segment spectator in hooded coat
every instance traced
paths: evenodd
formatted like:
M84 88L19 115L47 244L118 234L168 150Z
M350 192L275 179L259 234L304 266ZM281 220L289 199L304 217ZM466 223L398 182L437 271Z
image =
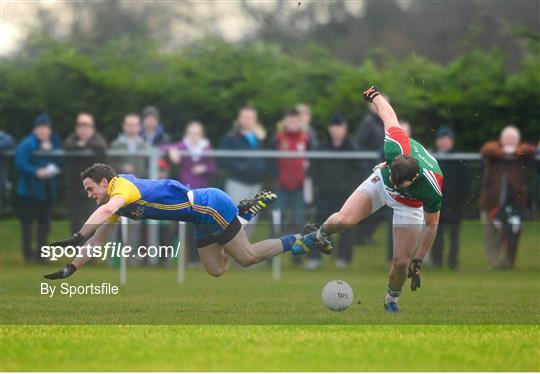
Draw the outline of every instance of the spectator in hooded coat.
M21 224L21 229L23 249L23 255L26 262L36 261L41 263L46 261L41 256L41 247L47 245L50 228L51 214L56 196L56 176L61 172L58 163L52 155L48 155L51 151L60 149L61 145L60 140L51 130L52 123L47 113L42 113L35 118L32 133L23 139L15 149L15 164L18 177L16 196L16 211ZM33 237L34 222L37 222L36 245L33 245ZM37 150L43 154L36 155Z

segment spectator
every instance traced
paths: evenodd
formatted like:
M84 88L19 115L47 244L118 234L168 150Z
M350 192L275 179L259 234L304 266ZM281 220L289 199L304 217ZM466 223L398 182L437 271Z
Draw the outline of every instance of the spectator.
M311 109L309 105L301 103L296 105L295 109L299 112L300 120L302 125L302 129L308 133L309 137L309 141L312 149L316 149L318 146L318 139L317 134L311 123L312 119Z
M242 199L254 197L261 189L263 176L266 170L266 163L264 159L255 157L251 158L242 157L240 158L223 158L223 166L228 174L225 183L225 191L237 204ZM239 110L237 118L234 124L234 128L223 137L221 141L220 148L230 150L260 150L266 135L263 126L258 122L256 108L249 106L244 106ZM250 236L257 218L255 217L245 229Z
M95 209L95 203L91 200L87 198L87 193L82 186L80 179L80 173L93 164L105 162L105 152L107 147L107 143L104 137L100 134L96 132L94 119L92 115L81 111L76 118L75 131L68 137L64 143L64 149L68 151L86 151L87 155L83 156L79 155L66 158L65 167L66 185L72 187L67 189L67 196L70 208L68 212L72 234L78 232L87 218Z
M149 146L154 147L169 143L171 138L165 133L163 125L160 122L160 115L159 111L156 107L152 106L148 106L143 109L142 114L142 129L140 133L141 137Z
M132 155L136 152L149 150L149 146L145 142L140 136L141 126L139 114L131 113L125 116L122 126L122 132L115 141L111 144L111 150L122 150L125 156L114 156L115 163L112 163L119 174L133 174L138 177L143 178L147 176L147 164L145 156ZM134 248L139 246L143 238L142 221L132 220L129 224L127 230L128 240L126 244ZM132 262L138 263L141 259L132 259Z
M307 132L309 136L309 143L311 149L316 149L318 146L318 138L317 133L313 127L311 121L312 120L311 109L307 104L297 104L295 107L298 112L299 112L303 130ZM309 215L313 215L315 210L314 203L313 183L311 178L308 174L304 182L304 189L303 193L304 201L306 205L306 210ZM309 169L311 160L306 158L306 169L310 170Z
M331 159L314 159L312 163L311 172L314 183L316 199L316 219L318 223L324 221L329 215L338 210L343 204L345 200L361 182L361 176L354 174L359 161L352 159L337 160ZM319 146L318 150L340 152L356 150L353 142L347 138L348 132L348 125L346 121L340 114L335 114L327 127L329 138ZM357 234L353 228L343 232L340 236L335 264L337 268L343 269L349 266L352 260L352 251ZM310 259L305 265L312 270L321 266L320 252L314 250L310 255Z
M198 121L192 121L187 124L183 139L178 143L171 145L161 147L162 150L167 152L167 158L170 163L179 166L179 181L184 184L189 185L191 189L209 187L211 177L214 176L217 170L215 161L212 157L203 156L203 153L212 149L209 140L205 137L203 125ZM195 236L194 226L191 224L187 224L187 236L186 241L188 249L188 260L191 267L198 267L200 262ZM189 156L181 156L179 151L185 151L189 152Z
M178 165L180 170L179 179L183 184L189 185L192 189L210 187L210 179L216 172L216 165L214 159L203 155L203 153L212 149L209 140L205 137L203 125L198 121L192 121L187 124L183 139L179 142L175 144L161 147L162 151L167 151L168 160L173 164ZM179 151L187 151L191 155L188 157L182 157Z
M385 133L384 132L384 126L382 121L378 116L376 108L372 103L367 103L368 111L361 121L358 126L356 138L356 145L359 150L366 151L374 151L382 153L384 142ZM372 164L371 160L366 162L370 165L367 168L366 173L370 173Z
M40 257L40 248L47 244L50 227L52 204L56 194L56 177L60 172L58 165L50 155L33 155L37 151L48 152L61 148L60 140L51 130L51 120L45 112L36 117L33 126L33 132L22 140L16 148L15 155L15 164L18 175L16 209L22 228L23 257L27 263L33 260L41 263L46 261ZM37 230L37 250L32 250L32 234L34 221L38 221Z
M371 103L367 102L367 107L368 111L357 127L356 142L356 146L359 151L367 151L376 152L380 155L377 160L363 160L358 163L357 172L361 180L367 178L372 172L374 162L383 162L383 149L385 133L383 122L378 116L376 107ZM373 236L376 229L387 217L392 215L392 208L384 207L367 218L357 229L360 244L374 244ZM387 243L392 252L392 238Z
M8 194L11 188L11 185L8 178L8 157L6 156L0 155L0 201L3 208L0 212L0 214L5 213L4 209L6 206L5 202L8 200ZM11 136L4 131L0 130L0 152L8 151L15 148L15 144Z
M438 160L439 165L444 176L444 180L442 192L443 199L440 214L439 228L431 252L432 260L432 264L437 267L442 267L443 263L444 242L446 237L449 237L450 250L448 256L448 267L452 270L456 270L458 265L459 237L460 226L462 218L463 208L468 193L469 179L466 166L461 160ZM454 131L446 127L441 127L435 132L436 158L440 155L447 155L454 152L455 138Z
M136 174L139 177L143 177L147 176L147 164L144 156L139 156L129 155L137 152L138 151L145 151L149 149L149 147L141 137L140 132L141 126L139 114L131 113L125 116L122 126L122 132L115 141L111 145L111 150L123 150L126 156L114 156L115 162L112 163L116 169L118 173Z
M275 182L277 189L278 198L276 208L279 209L281 216L282 232L299 232L304 225L305 217L304 188L304 183L306 175L306 160L303 158L278 158L275 163L276 167L276 178ZM274 142L274 148L280 151L305 151L310 148L309 135L304 129L299 112L294 108L285 113L282 130L277 132Z
M526 176L528 163L533 160L535 150L532 145L520 143L520 133L518 128L514 126L507 126L502 130L499 141L486 142L480 151L484 161L483 181L480 199L481 218L484 235L484 243L488 263L495 268L509 269L513 267L517 251L519 237L521 233L521 225L527 201L527 189ZM500 259L501 246L504 247L505 253L504 259Z

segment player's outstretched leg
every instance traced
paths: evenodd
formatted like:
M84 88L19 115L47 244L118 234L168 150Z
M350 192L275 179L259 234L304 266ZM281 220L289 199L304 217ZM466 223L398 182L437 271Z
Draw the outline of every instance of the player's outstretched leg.
M257 263L285 252L290 251L293 244L297 238L301 237L301 234L295 234L284 236L278 239L270 239L251 244L243 227L232 239L223 245L226 252L240 264L245 267L250 266Z
M378 199L373 189L372 176L364 181L356 191L351 194L339 211L331 215L318 230L306 225L305 230L309 232L295 242L291 251L294 253L304 253L313 250L319 250L325 254L330 254L332 250L331 244L328 238L330 235L341 232L359 223L384 205L384 202Z
M237 207L239 211L238 216L244 220L248 222L263 210L272 204L277 200L278 195L271 191L263 190L254 197L255 198L241 200Z
M332 245L329 239L325 238L321 240L317 239L316 234L318 227L313 223L309 223L304 226L302 233L302 237L297 239L290 250L295 254L300 254L307 253L313 250L317 250L326 255L330 255L332 251Z
M252 244L248 239L239 215L238 209L229 196L222 191L217 189L210 188L208 189L194 190L194 199L193 206L196 211L200 213L204 222L196 224L196 233L198 245L205 267L210 274L217 276L222 275L225 268L223 254L231 256L243 266L249 266L282 253L290 251L293 244L302 234L287 235L277 239L271 239ZM248 219L252 218L276 199L277 195L268 191L262 191L250 202L242 203L243 213L249 214ZM221 248L224 252L220 252L217 248Z

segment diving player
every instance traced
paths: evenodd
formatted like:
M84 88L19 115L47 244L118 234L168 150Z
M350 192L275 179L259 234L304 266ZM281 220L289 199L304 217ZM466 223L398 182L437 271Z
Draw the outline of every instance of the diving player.
M357 224L385 205L393 208L393 235L394 239L393 258L384 304L384 311L391 313L401 312L397 302L407 277L411 278L411 288L413 292L420 287L420 270L422 262L432 245L437 231L442 198L442 174L437 162L420 143L408 137L400 126L396 113L375 85L363 93L365 99L373 103L376 107L385 129L384 150L385 162L375 167L373 174L366 179L347 200L339 211L333 214L318 228L306 225L306 230L311 231L295 242L292 249L293 253L304 253L314 249L322 250L325 254L332 250L328 237L332 234L341 232Z
M195 224L197 244L201 260L208 273L217 277L223 275L228 265L229 255L243 266L248 266L290 250L293 242L302 235L289 235L252 244L248 240L242 224L247 222L276 199L277 195L271 192L263 191L254 198L241 201L238 208L228 195L216 188L190 189L177 181L168 179L156 180L139 179L130 174L117 175L114 169L108 165L96 163L82 172L81 179L89 198L94 199L98 206L80 230L69 239L54 243L49 246L101 246L107 239L121 215L133 219L153 219L191 222ZM82 253L69 264L57 272L45 275L46 279L60 279L68 277L90 260L88 253Z

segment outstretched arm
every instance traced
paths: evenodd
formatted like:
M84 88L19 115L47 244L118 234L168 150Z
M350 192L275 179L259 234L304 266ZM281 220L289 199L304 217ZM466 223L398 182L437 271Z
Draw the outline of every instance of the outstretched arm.
M108 223L115 213L124 205L125 199L119 195L113 196L109 202L104 205L99 207L87 220L79 232L76 233L69 238L68 239L52 243L48 246L55 247L80 246L84 244L87 238L89 238L99 227L105 223Z
M425 220L425 225L422 231L416 253L415 257L423 260L431 248L435 238L437 232L440 212L430 213L424 212Z
M91 248L97 246L101 246L105 244L110 235L116 226L116 223L107 223L102 225L98 228L93 236L86 242L86 247ZM88 262L92 258L87 251L82 251L82 257L77 257L72 261L72 265L77 269L78 269Z
M86 244L93 246L101 245L106 240L115 224L107 223L111 218L125 203L125 199L121 195L116 195L111 198L109 202L95 210L83 226L81 230L68 239L50 244L50 247L66 247L70 246L77 247L82 246L85 242L86 238L90 237L92 233L96 232L95 236L87 240ZM90 260L89 253L83 251L82 256L74 259L73 263L67 265L57 272L45 275L46 279L62 279L70 276L81 266Z
M44 277L51 280L67 278L94 257L92 257L89 252L93 247L103 245L116 225L115 222L111 224L104 224L99 227L93 237L88 240L85 244L85 249L82 249L80 253L75 257L71 264L68 264L58 271L53 273L47 274Z
M408 278L411 278L411 290L415 291L421 286L420 271L423 260L431 248L433 244L437 232L440 213L438 210L437 212L431 213L424 212L425 220L425 225L421 233L416 252L409 264L408 271Z
M377 109L379 117L380 117L384 124L385 133L390 127L395 126L399 126L398 118L394 110L387 100L382 96L379 90L376 86L372 86L367 90L363 94L366 100L373 103Z
M85 237L89 236L95 231L103 224L107 222L125 203L126 201L124 197L120 195L115 195L105 204L96 209L93 213L87 220L79 232Z

